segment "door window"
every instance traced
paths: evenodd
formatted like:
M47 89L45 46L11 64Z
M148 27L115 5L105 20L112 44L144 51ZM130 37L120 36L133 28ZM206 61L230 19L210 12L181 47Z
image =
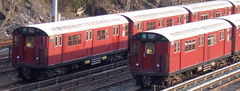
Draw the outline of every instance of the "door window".
M132 52L133 52L137 53L139 49L139 46L138 42L134 42L132 48Z
M145 49L146 54L154 54L155 50L154 51L155 48L154 43L146 43L146 48L145 46L146 51Z
M15 46L19 46L20 42L20 40L19 36L15 36L14 40L14 44Z
M26 36L26 46L29 47L34 47L35 42L34 41L34 37L32 37L28 36L27 38Z

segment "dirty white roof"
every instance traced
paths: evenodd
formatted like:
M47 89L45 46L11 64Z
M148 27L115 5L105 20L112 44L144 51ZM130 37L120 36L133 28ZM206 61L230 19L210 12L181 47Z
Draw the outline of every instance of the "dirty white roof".
M235 26L239 26L240 24L240 14L234 14L232 15L220 17L217 18L224 19L231 21Z
M179 15L188 14L188 12L185 8L178 6L168 6L170 7L165 7L152 9L142 10L130 12L120 13L119 14L123 15L131 19L132 19L133 23L134 22L149 20L154 19L158 19L166 17Z
M231 2L236 6L240 5L240 0L215 0L218 1L227 1Z
M227 7L231 7L232 5L230 2L226 1L207 1L209 2L204 2L191 4L183 5L182 6L188 9L192 12L198 12L210 10L222 8Z
M26 27L30 27L37 28L43 31L49 35L50 36L55 35L68 33L81 31L86 30L95 29L97 28L111 26L120 24L124 24L128 23L128 20L122 16L115 14L111 14L113 15L104 15L92 17L83 18L70 20L55 22L39 24L23 26Z
M224 20L220 19L208 19L210 20L205 20L197 22L193 22L191 23L180 25L169 27L158 29L142 32L143 33L155 33L164 36L171 42L177 40L188 38L195 36L212 32L232 27L231 24Z

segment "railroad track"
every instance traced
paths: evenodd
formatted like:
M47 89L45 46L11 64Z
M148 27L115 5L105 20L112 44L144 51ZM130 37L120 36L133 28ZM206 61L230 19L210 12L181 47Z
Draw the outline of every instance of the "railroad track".
M238 79L240 75L240 62L235 64L234 64L220 69L206 74L200 76L187 81L181 83L163 90L161 91L188 91L186 90L195 91L199 91L210 90L222 85L222 84L226 83L235 79ZM157 86L154 90L158 90Z
M10 37L5 37L7 38L0 39L0 49L4 48L8 48L10 44L11 46L12 42L12 38Z
M129 63L128 62L126 59L125 61L121 61L116 63L110 64L103 66L87 70L71 74L58 77L47 80L36 82L25 85L18 84L13 88L3 89L6 91L24 91L41 90L51 91L62 90L70 88L77 88L74 86L78 86L84 84L85 84L84 88L92 84L86 84L84 83L90 82L96 82L98 78L99 79L102 79L103 77L114 77L114 75L118 76L126 74L130 71L126 68L129 66L125 66ZM99 89L99 88L100 87L96 88ZM104 79L107 80L106 78ZM132 78L127 78L130 79ZM125 80L127 80L126 78ZM95 84L97 83L93 83ZM80 87L81 89L81 86Z

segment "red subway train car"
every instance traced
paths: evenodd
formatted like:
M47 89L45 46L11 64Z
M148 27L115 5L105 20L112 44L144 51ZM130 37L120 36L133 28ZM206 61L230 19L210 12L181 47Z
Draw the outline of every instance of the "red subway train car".
M123 13L108 15L104 15L98 16L64 21L30 25L20 27L14 30L13 33L12 57L13 65L16 66L19 72L19 76L23 78L47 78L57 76L63 74L68 71L74 69L80 69L84 66L94 65L102 63L114 62L123 59L127 59L127 55L128 39L132 37L132 35L145 31L177 25L183 24L197 20L204 20L200 18L206 19L211 18L209 15L213 15L212 18L220 16L224 16L224 10L228 10L227 15L233 13L229 11L234 11L234 13L238 13L240 9L239 7L240 5L239 1L235 0L223 0L221 1L212 1L187 5L163 7L152 9L142 10ZM197 19L193 19L194 13L198 13Z
M137 84L143 87L148 86L155 85L159 85L164 88L173 85L182 81L184 77L190 76L190 75L217 69L236 62L240 62L239 50L240 52L240 42L236 41L240 39L239 33L240 19L240 14L233 15L212 19L195 22L187 24L170 27L142 32L135 35L130 39L130 67L131 72L137 80Z
M29 25L24 27L17 28L13 33L13 38L14 40L12 56L13 62L19 69L22 77L31 77L33 78L50 77L54 75L62 74L66 70L71 70L71 68L75 68L85 65L89 64L93 65L98 64L107 60L116 60L121 58L126 57L127 42L128 38L127 34L128 30L128 23L127 19L121 16L117 15L106 15L102 16L99 16L58 22L49 23L33 25Z
M234 7L230 2L226 1L208 1L210 2L194 3L195 4L182 5L182 7L185 7L188 11L189 9L189 17L190 15L189 19L191 22L195 21L199 21L213 18L217 17L230 15L236 12L233 12Z
M166 7L151 9L144 10L129 12L123 13L119 13L129 19L130 25L128 26L132 26L130 28L133 32L133 34L135 34L139 32L155 29L172 26L176 25L185 24L187 21L188 23L188 17L189 12L184 8L179 6L168 6L170 7Z

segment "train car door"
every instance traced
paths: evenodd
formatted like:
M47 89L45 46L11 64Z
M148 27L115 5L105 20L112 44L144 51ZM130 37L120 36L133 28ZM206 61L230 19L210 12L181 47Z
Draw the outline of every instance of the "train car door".
M33 36L22 36L23 42L26 42L24 43L23 43L24 49L22 57L23 55L23 63L27 63L32 64L36 63L35 60L35 51L34 53L35 47L35 37Z
M143 57L142 66L144 67L142 67L144 71L154 71L155 65L154 64L156 63L155 56L155 43L150 42L147 42L143 43L144 52L143 53Z
M113 31L113 39L112 44L113 42L113 50L119 49L119 29L120 31L119 26L114 26Z
M36 42L35 46L36 62L39 64L45 64L46 63L45 60L45 54L44 54L46 50L47 52L46 45L46 37L44 36L35 36L35 41L36 39L35 43Z

